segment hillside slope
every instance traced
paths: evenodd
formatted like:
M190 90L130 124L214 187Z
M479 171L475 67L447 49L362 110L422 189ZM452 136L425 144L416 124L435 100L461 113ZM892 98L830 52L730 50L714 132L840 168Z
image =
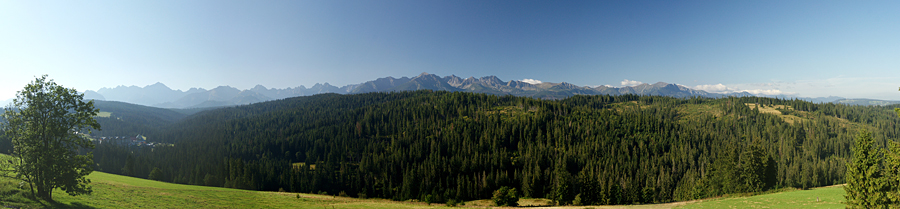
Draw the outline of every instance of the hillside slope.
M737 207L746 208L832 208L837 209L842 208L846 208L844 195L846 194L843 185L832 185L834 186L821 187L808 190L787 189L787 191L760 195L731 197L714 198L688 203L677 208L733 208Z
M322 195L275 192L267 192L175 184L98 172L94 172L87 177L91 179L94 192L90 195L70 196L58 189L54 191L55 202L38 201L24 197L26 190L16 188L17 183L7 178L0 177L0 207L9 208L324 208L441 208L418 203L406 203L374 199L370 200Z
M95 117L101 126L101 130L93 130L91 135L98 136L134 136L140 134L154 134L158 132L160 128L175 123L188 115L182 113L167 109L146 106L112 101L104 101L94 100L95 108L99 109L103 114L99 117Z
M0 176L0 207L15 208L377 208L448 208L441 204L428 205L423 203L393 201L378 199L363 199L299 193L267 192L200 186L175 184L98 172L93 172L89 177L94 191L91 195L70 196L57 189L54 195L56 203L34 200L24 197L28 191L17 187L16 181ZM667 204L603 206L585 206L581 208L721 208L739 206L777 208L843 208L843 188L839 185L808 190L787 189L787 191L761 195L715 198L697 201L671 203ZM491 206L490 200L467 201L466 205L477 206L482 205ZM522 199L519 205L528 205L534 200ZM570 206L560 208L574 208Z
M459 92L416 91L349 95L324 94L207 111L186 118L162 133L160 137L178 145L170 148L121 152L97 160L102 171L120 172L123 159L134 158L145 172L156 166L166 171L165 180L180 183L275 191L345 193L351 196L379 197L400 200L432 198L436 201L486 199L500 186L515 187L529 197L554 197L570 202L577 194L602 204L623 204L679 201L774 187L808 188L842 183L853 135L861 128L872 130L881 143L899 136L894 125L900 122L889 107L862 107L765 98L684 99L653 96L576 96L557 101ZM759 189L742 185L742 172L760 168ZM758 159L766 167L747 167L742 159ZM133 173L132 176L146 177L147 173Z

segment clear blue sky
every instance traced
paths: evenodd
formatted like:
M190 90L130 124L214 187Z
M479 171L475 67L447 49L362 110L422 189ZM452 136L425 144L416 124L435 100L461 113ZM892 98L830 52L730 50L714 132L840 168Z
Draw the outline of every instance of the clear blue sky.
M505 80L535 79L547 82L567 82L579 85L625 85L625 79L650 83L662 81L713 91L745 90L789 94L806 97L835 96L900 100L900 1L514 1L410 1L392 0L326 1L310 0L288 1L0 1L0 100L9 98L37 75L48 74L60 84L83 91L122 85L143 86L161 82L174 89L186 90L192 87L212 88L225 84L245 90L256 85L281 88L327 82L339 86L390 76L415 76L424 71L443 76L454 74L461 77L495 75Z

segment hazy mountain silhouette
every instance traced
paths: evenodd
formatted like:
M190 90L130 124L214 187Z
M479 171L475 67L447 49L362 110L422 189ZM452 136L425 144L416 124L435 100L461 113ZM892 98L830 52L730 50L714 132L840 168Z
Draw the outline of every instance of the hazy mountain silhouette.
M351 94L377 92L426 90L447 91L460 91L501 95L523 96L544 99L562 99L576 95L620 95L627 94L684 97L696 97L756 96L747 92L721 94L692 89L685 86L660 82L653 84L642 84L634 86L615 87L609 86L579 86L565 82L555 83L551 82L531 83L515 80L504 81L495 76L487 76L479 78L469 77L464 79L455 75L441 77L427 72L411 78L405 77L398 78L390 77L379 78L371 81L339 87L326 83L317 83L309 88L301 86L282 89L270 88L260 85L243 91L229 86L222 86L209 90L193 88L187 91L173 90L161 83L141 87L131 86L119 86L115 88L102 88L97 91L85 91L85 98L100 100L118 101L165 108L201 108L240 105L299 96L305 96L326 93ZM855 100L843 102L850 104L889 104L893 102L876 100ZM817 98L798 98L816 102L832 102L845 98L837 97L821 97ZM790 96L780 95L775 97L791 98Z
M104 96L94 91L88 90L84 92L84 97L82 97L86 100L106 100Z
M148 106L176 100L188 94L187 92L183 92L179 90L173 90L161 83L157 82L157 83L143 87L143 88L135 86L119 86L115 88L102 88L97 91L105 100L114 101L121 101L135 104L148 105Z
M874 100L876 99L842 99L835 100L834 103L837 103L851 105L873 106L883 106L895 104L900 104L900 101Z
M11 103L13 102L14 98L10 98L10 99L0 101L0 108L1 108L5 107L10 106Z
M439 91L443 90L446 91L459 91L460 89L454 87L445 82L443 79L435 75L426 73L423 73L418 76L414 77L407 82L397 85L392 88L388 89L388 91L406 91L423 90L423 89Z
M157 104L153 106L172 108L197 108L221 106L229 106L247 104L273 100L272 98L268 97L261 93L249 90L240 90L236 88L228 86L221 86L210 90L194 93L185 96L175 101Z
M393 88L400 84L408 83L411 79L406 77L402 77L398 79L391 77L386 77L384 78L380 78L360 84L349 93L364 93L375 92L388 91Z

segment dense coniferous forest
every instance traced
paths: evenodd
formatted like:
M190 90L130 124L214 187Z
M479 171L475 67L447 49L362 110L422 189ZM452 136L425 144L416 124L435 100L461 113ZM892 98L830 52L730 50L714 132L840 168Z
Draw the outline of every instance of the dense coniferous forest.
M91 135L96 136L134 136L140 134L154 134L159 132L164 127L184 118L185 114L178 112L172 110L131 104L122 102L108 101L94 101L95 107L104 112L110 112L109 116L105 117L94 117L102 125L101 130L91 130Z
M892 106L885 107L820 104L797 100L749 97L712 99L625 95L619 96L575 96L562 100L542 100L520 97L453 92L412 91L348 95L322 94L205 111L174 120L161 120L143 133L155 141L176 144L171 147L132 147L98 144L94 152L97 170L145 178L151 177L170 182L246 189L316 193L401 200L420 199L435 202L454 200L489 199L494 191L502 187L515 188L527 197L546 197L563 204L571 203L577 195L583 204L619 204L652 203L696 199L731 193L760 191L786 187L806 188L843 183L854 137L859 129L870 129L879 147L897 136L897 119ZM105 133L119 129L102 124Z

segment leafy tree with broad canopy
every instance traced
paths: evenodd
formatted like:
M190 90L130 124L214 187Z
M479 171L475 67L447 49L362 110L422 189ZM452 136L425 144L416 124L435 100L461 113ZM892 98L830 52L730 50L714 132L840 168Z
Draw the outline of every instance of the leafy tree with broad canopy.
M52 200L52 189L60 188L70 195L89 194L93 191L89 185L90 180L85 177L92 172L93 156L90 152L84 155L78 155L78 149L93 149L94 145L81 131L100 130L100 124L92 117L99 113L92 101L84 101L83 96L74 89L65 88L43 75L18 92L11 106L5 108L3 115L5 122L1 126L13 147L12 154L15 158L3 163L2 174L27 182L32 195L47 200Z

